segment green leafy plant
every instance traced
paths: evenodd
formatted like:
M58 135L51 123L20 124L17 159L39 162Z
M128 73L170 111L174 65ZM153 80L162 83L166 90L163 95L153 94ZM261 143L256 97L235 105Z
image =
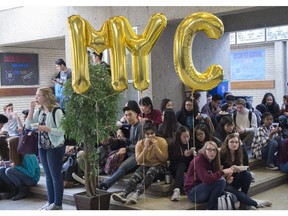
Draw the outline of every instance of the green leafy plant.
M108 138L111 131L115 131L118 111L119 92L114 90L111 84L111 78L106 68L100 65L93 65L89 64L89 70L91 86L87 92L83 94L78 94L72 89L71 80L67 81L65 85L64 95L69 98L65 104L65 116L62 122L62 126L65 131L66 136L70 138L75 139L78 144L83 147L84 153L84 165L85 187L87 196L96 196L96 187L98 183L99 171L99 149L98 151L99 144Z

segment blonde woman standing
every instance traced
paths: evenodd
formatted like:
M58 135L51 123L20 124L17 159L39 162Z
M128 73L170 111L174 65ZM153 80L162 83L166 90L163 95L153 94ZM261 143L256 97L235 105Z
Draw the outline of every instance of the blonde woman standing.
M39 210L62 210L62 206L63 192L64 190L62 176L61 177L62 162L64 155L65 151L64 140L64 131L60 128L60 123L63 116L63 112L61 109L57 109L55 113L55 123L52 115L52 111L54 107L59 107L57 100L54 94L50 88L39 88L36 93L35 100L31 101L30 106L29 113L25 124L29 130L31 123L39 123L38 130L38 139L39 155L41 163L43 167L46 179L46 184L48 195L48 202ZM37 104L41 107L39 109L35 109Z

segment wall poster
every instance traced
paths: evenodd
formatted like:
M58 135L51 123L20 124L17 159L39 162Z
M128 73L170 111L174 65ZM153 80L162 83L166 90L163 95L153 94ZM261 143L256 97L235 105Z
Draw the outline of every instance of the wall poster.
M38 54L34 54L12 53L0 53L1 78L1 86L22 85L28 86L33 85L39 85L39 77L38 58Z
M263 49L259 49L257 50L236 51L232 51L230 54L230 63L231 77L231 81L248 80L265 80L266 71L265 70L265 50Z

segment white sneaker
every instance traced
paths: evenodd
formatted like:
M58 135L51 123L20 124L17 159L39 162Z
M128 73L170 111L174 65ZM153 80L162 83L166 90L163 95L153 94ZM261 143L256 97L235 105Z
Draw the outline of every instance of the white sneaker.
M84 185L85 185L85 179L82 178L77 175L78 174L72 173L72 177L77 181Z
M269 207L273 204L269 201L267 200L257 200L257 205L258 203L257 208Z
M50 204L47 202L45 205L38 209L39 210L46 210L47 206L48 208Z
M139 194L137 190L132 196L130 199L130 202L134 204L137 204L139 196Z
M53 203L49 205L45 210L63 210L62 206L57 206Z
M180 189L178 188L176 188L172 191L174 191L172 197L171 196L171 201L179 201L180 199Z

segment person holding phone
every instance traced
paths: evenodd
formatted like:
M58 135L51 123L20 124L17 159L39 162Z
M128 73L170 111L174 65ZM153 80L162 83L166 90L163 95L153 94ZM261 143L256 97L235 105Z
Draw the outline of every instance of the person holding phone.
M264 124L258 128L257 129L251 145L252 152L252 156L257 159L261 160L262 159L266 159L266 167L264 168L271 170L278 170L280 169L276 166L275 166L274 162L276 158L275 154L278 150L280 144L282 140L281 135L281 129L278 125L275 129L272 124L273 120L273 117L271 113L267 112L265 112L262 116L262 120Z

